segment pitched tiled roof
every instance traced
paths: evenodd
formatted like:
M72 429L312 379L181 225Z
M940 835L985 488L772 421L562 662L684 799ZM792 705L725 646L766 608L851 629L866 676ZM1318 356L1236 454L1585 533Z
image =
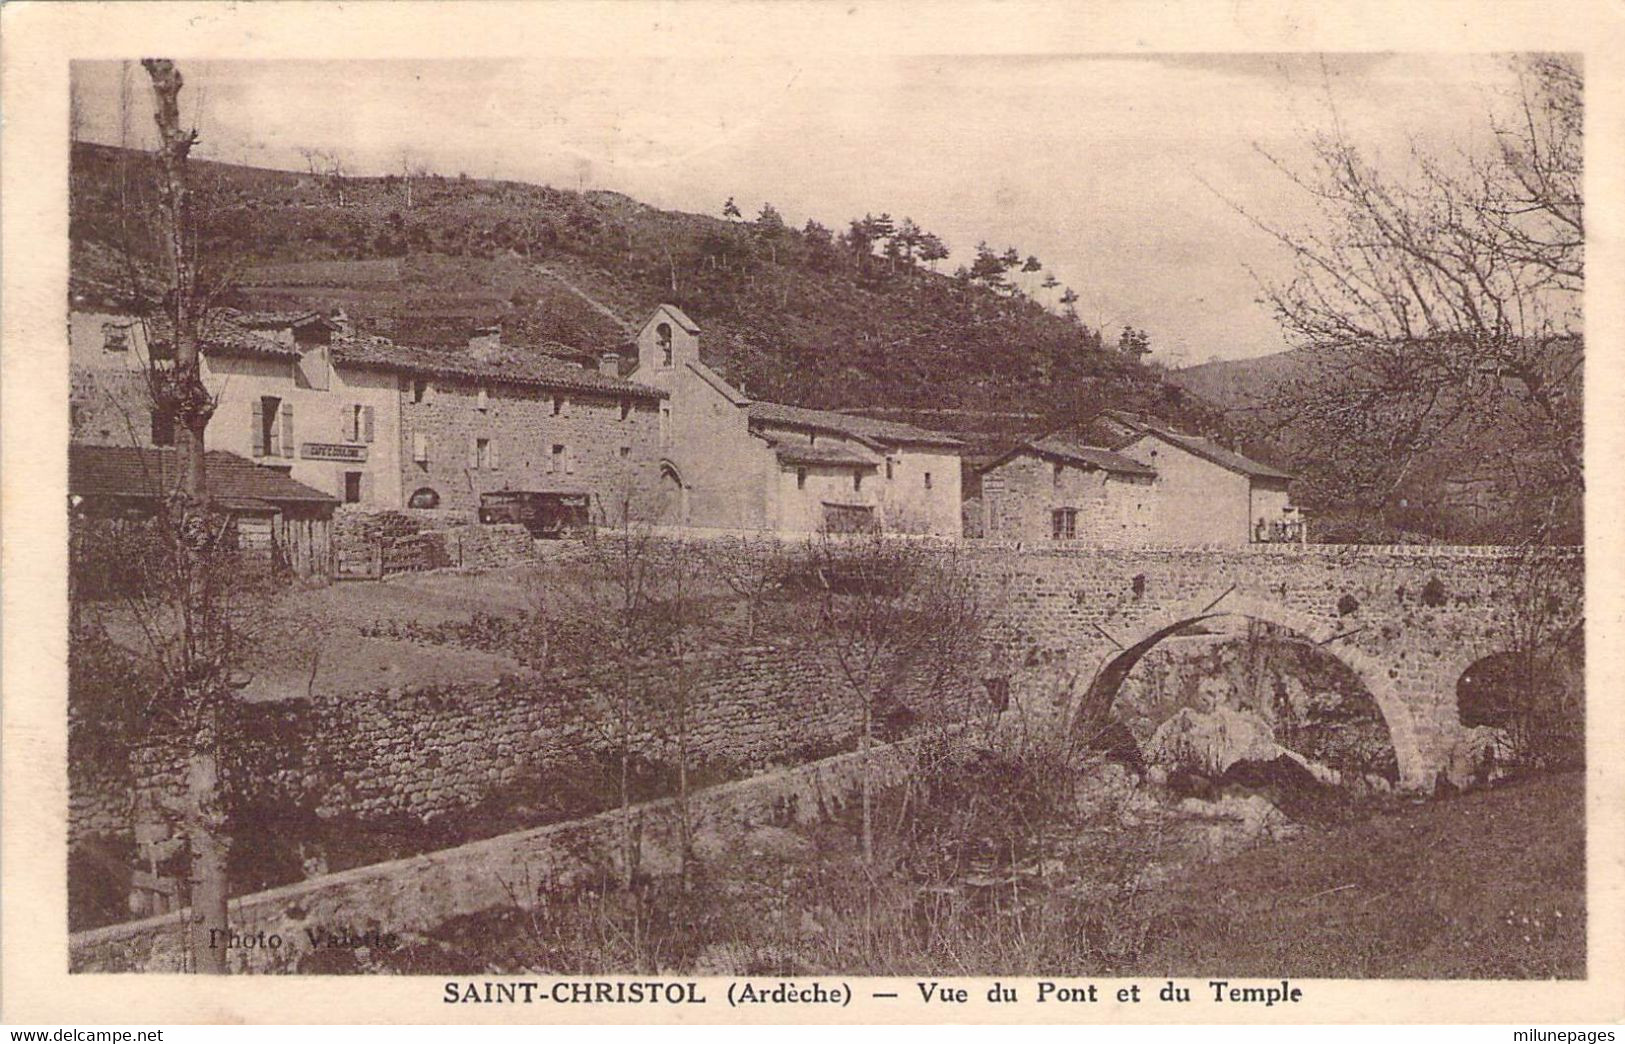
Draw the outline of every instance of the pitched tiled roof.
M176 450L72 444L69 448L68 493L86 497L120 497L153 498L165 496L177 487L182 467ZM223 451L209 451L204 458L209 495L226 506L245 506L258 502L277 503L337 504L336 498L294 480L278 469L257 465L243 457Z
M1109 450L1087 445L1075 440L1054 435L1030 441L1025 447L1045 455L1061 458L1066 461L1110 472L1145 477L1155 477L1156 472L1154 468Z
M304 325L313 322L319 322L336 329L336 325L318 312L313 310L303 311L226 311L222 313L223 318L250 329L276 329Z
M937 446L957 451L963 446L959 440L947 435L899 422L887 421L829 411L815 410L778 403L755 401L746 408L751 422L831 432L849 436L872 445L909 444Z
M753 402L750 398L729 383L706 364L697 360L687 363L688 368L717 390L735 406L746 406Z
M496 383L586 391L640 398L662 398L665 392L578 366L544 354L507 349L480 359L464 350L437 350L397 344L380 337L358 335L333 340L333 361L374 367L429 377L452 377Z
M656 312L665 311L677 322L680 327L690 334L698 334L700 330L696 323L674 304L664 303L657 307Z
M232 314L223 312L211 315L204 322L200 331L200 346L206 354L258 356L293 360L299 357L300 349L258 334L235 321ZM147 320L149 335L155 346L169 345L171 338L171 325L167 317L160 316Z
M1289 473L1254 460L1232 450L1227 449L1204 438L1173 433L1156 432L1162 437L1223 468L1252 477L1291 480L1294 476Z
M780 464L795 465L862 467L873 469L878 467L878 462L863 455L852 449L836 445L812 445L800 442L774 444L773 449Z
M1185 434L1151 419L1122 411L1107 410L1095 421L1105 418L1112 423L1140 434L1150 433L1193 454L1224 468L1251 477L1275 479L1290 481L1295 477L1289 473L1254 460L1202 437ZM1126 442L1112 448L1121 449Z

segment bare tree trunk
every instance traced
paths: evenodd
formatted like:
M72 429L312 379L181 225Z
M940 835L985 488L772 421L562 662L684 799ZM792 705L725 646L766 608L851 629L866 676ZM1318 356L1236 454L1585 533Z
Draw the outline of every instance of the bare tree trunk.
M190 942L195 974L227 974L229 929L227 914L229 891L227 867L229 848L225 807L220 784L220 715L206 693L188 694L200 701L199 717L188 762L188 803L186 807L186 825L190 854Z
M872 866L874 859L871 750L872 746L872 700L866 697L863 701L862 728L860 736L860 760L862 765L861 790L862 818L862 859L866 866Z
M151 381L158 409L170 411L177 422L177 449L180 459L182 505L169 522L185 530L191 513L207 504L204 435L214 404L201 378L196 255L191 236L191 202L186 163L197 132L181 129L178 100L184 79L169 59L144 59L143 64L152 82L156 103L155 122L159 131L160 198L165 218L164 242L170 269L168 309L174 350L174 368L162 378L154 368ZM227 970L227 856L229 848L218 758L221 724L217 693L206 688L183 681L185 705L196 709L197 717L188 772L188 830L192 853L193 968L199 973L224 974ZM180 554L194 557L214 553L210 548L192 543L182 532ZM208 607L191 604L206 596L188 587L183 593L188 617ZM187 576L196 575L196 561L184 571Z
M171 408L177 424L177 450L180 456L182 489L189 498L202 498L205 494L203 434L213 407L201 378L198 339L199 327L196 260L188 235L191 228L191 198L187 175L187 161L197 133L180 127L178 96L184 82L180 73L168 59L147 59L142 62L151 79L157 105L155 119L159 132L160 199L165 213L164 243L170 269L168 309L176 362L166 386L168 401L155 403L160 409Z

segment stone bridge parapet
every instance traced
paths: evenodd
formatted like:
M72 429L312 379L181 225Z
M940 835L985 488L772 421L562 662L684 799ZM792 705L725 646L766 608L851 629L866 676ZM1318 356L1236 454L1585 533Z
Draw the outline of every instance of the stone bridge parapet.
M1445 773L1457 775L1463 746L1471 737L1457 715L1457 682L1478 659L1571 635L1584 621L1584 557L1582 548L1435 547L1431 546L1267 545L1230 549L1114 549L976 544L964 555L993 621L994 639L1014 671L1048 675L1058 691L1070 693L1069 717L1089 696L1109 698L1140 657L1160 640L1201 619L1239 616L1279 625L1319 645L1351 666L1383 711L1395 748L1403 787L1423 788Z

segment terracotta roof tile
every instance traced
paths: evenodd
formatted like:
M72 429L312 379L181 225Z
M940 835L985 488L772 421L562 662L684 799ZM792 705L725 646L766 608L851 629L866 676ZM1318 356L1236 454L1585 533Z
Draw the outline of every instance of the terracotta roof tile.
M478 358L463 350L440 350L401 345L380 337L360 335L334 339L332 349L335 362L374 367L430 377L454 377L502 384L547 387L650 399L665 397L665 392L576 365L545 354L505 348L500 355Z
M912 444L937 446L957 451L962 447L961 441L947 435L907 424L829 411L815 410L778 403L757 401L746 407L751 421L757 423L825 431L847 435L872 444Z
M121 497L154 498L165 496L179 485L180 463L176 450L73 444L69 448L68 493L86 497ZM209 495L227 506L250 502L336 504L338 499L290 478L281 471L224 451L209 451L205 459Z

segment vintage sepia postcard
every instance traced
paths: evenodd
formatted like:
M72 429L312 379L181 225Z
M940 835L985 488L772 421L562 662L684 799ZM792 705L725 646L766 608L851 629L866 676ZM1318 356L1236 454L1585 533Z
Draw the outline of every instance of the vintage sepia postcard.
M6 1023L867 1022L1500 1023L1542 1031L1625 1020L1622 897L1618 403L1620 330L1625 8L1507 4L13 4L4 9L4 983Z

